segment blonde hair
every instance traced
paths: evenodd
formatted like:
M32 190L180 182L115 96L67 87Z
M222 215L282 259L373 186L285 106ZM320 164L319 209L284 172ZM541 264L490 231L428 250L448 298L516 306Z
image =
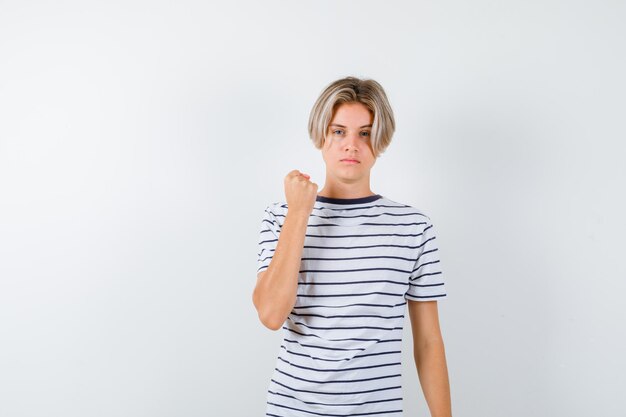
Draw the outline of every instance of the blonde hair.
M395 129L395 122L393 112L383 88L379 83L371 79L361 79L350 76L334 81L325 88L316 101L311 111L308 126L309 136L317 149L322 149L326 139L329 125L338 106L345 103L359 102L366 106L373 115L373 120L371 138L372 149L375 157L383 153L390 143Z

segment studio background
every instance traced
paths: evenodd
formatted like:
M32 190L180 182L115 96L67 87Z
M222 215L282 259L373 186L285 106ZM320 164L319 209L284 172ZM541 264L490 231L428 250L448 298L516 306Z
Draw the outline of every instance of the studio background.
M372 168L372 191L424 210L436 225L448 298L438 302L448 364L454 416L619 416L626 407L622 391L626 384L624 221L626 74L626 4L620 1L396 1L276 1L219 3L196 1L52 2L0 1L0 415L9 417L60 416L264 416L266 391L279 349L281 334L262 327L250 298L256 281L257 244L263 211L269 203L284 199L283 178L293 168L307 173L322 189L325 163L306 134L309 112L320 91L331 81L349 75L376 79L386 88L398 125L392 144ZM409 319L405 317L404 410L406 416L429 416L413 362Z

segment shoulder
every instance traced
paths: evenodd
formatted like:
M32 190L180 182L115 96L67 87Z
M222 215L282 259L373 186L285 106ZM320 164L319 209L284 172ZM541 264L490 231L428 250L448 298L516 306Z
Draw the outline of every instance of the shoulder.
M386 207L391 207L395 209L396 207L399 212L413 216L420 221L430 223L430 218L428 214L422 209L418 206L408 204L396 201L389 198L383 196L380 203L384 203Z
M273 212L281 211L280 210L283 205L287 206L286 205L286 203L282 201L272 201L266 205L266 210Z
M267 213L278 220L281 225L284 218L287 213L287 203L283 201L275 201L271 202L266 206L265 211Z

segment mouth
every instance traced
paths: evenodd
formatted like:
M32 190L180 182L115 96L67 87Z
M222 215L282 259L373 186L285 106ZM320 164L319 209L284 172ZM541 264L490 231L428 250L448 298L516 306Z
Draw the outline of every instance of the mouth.
M353 164L357 164L360 163L359 161L355 159L351 159L347 158L348 159L342 159L341 162Z

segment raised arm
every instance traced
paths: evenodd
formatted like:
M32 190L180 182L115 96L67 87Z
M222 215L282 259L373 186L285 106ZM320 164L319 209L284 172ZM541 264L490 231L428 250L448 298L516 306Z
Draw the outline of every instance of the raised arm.
M285 178L285 191L288 207L288 211L281 229L273 256L267 269L258 273L256 285L252 295L252 299L260 320L268 329L279 330L296 303L298 278L308 221L316 200L318 186L309 180L309 176L293 169Z

